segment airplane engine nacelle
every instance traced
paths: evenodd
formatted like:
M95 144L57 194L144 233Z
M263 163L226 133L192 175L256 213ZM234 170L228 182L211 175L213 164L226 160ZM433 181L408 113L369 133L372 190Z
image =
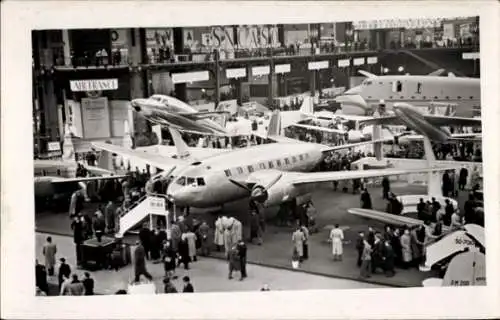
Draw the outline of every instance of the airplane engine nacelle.
M287 180L282 178L288 173L275 170L267 170L256 172L250 175L247 180L255 183L252 189L250 198L254 201L259 203L267 207L278 205L293 198L298 194L296 188L285 181Z
M348 132L348 141L352 143L354 143L361 142L364 136L362 132L357 130L351 130L349 131Z

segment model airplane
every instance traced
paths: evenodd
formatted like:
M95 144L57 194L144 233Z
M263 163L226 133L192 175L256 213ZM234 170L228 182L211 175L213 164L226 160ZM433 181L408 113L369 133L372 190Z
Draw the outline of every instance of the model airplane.
M204 112L199 112L194 108L183 102L175 98L164 95L154 95L146 99L135 99L131 101L131 107L138 113L154 124L165 126L192 133L206 135L226 135L227 133L224 127L209 118L224 115L228 113L224 111Z
M280 113L276 110L270 121L267 137L278 142L233 150L198 159L189 153L189 148L175 131L171 129L172 135L179 154L187 154L183 159L176 159L130 150L107 144L93 143L96 148L114 153L137 158L165 171L149 180L151 184L163 179L171 181L168 185L166 195L169 200L178 206L202 208L217 207L229 202L249 197L253 200L267 206L277 205L311 191L315 184L330 181L405 174L409 173L443 171L450 168L440 167L407 170L395 169L379 170L308 173L322 161L326 153L337 150L381 141L372 141L332 147L318 144L300 142L280 136Z
M404 102L410 103L418 107L427 107L430 101L456 104L456 116L470 117L474 116L474 110L480 109L480 79L449 76L445 77L437 75L443 70L427 75L388 75L378 76L365 71L359 72L367 77L361 84L348 90L336 98L337 102L341 103L343 114L369 115L372 111L372 105L377 105L380 101L384 101L388 109L391 110L394 104Z

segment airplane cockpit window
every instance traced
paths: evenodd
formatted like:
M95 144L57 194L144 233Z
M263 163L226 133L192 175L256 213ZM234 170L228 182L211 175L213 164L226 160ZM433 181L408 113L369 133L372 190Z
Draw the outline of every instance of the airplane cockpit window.
M364 80L362 84L362 85L367 86L371 85L372 83L372 81L370 80Z
M268 162L269 166L270 169L274 168L274 165L272 161L270 161Z
M187 177L186 185L191 185L196 184L196 179L191 177Z
M204 186L206 185L205 182L204 178L196 178L197 182L197 185L200 186Z
M186 184L186 177L181 177L175 182L178 184L182 186L185 186Z
M160 102L161 102L162 98L163 97L158 96L154 96L154 95L150 97L150 99Z
M224 171L226 176L229 177L231 176L231 172L229 169Z

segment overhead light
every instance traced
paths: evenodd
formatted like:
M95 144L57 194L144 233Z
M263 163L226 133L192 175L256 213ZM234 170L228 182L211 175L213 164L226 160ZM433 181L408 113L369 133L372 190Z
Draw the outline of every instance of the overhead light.
M404 71L404 67L403 66L399 66L398 69L399 72L403 72Z
M384 73L388 73L389 71L389 69L388 68L384 68L383 71Z

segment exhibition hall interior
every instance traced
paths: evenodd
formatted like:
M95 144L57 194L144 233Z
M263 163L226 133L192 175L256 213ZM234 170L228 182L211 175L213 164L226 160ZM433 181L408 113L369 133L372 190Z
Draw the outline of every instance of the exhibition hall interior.
M136 294L458 286L486 285L482 155L479 17L440 17L298 24L230 25L142 28L37 30L32 32L34 193L36 296Z

